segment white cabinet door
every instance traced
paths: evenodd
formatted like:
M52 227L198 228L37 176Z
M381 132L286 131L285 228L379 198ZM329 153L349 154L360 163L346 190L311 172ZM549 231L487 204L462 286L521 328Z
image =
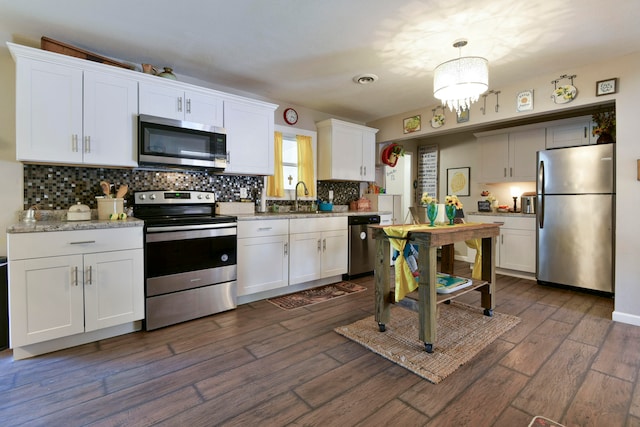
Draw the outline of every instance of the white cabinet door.
M535 231L512 229L501 229L500 236L500 252L499 267L508 269L535 273L536 265L536 240Z
M546 148L555 148L595 144L596 139L592 135L592 128L593 124L590 116L573 119L568 119L556 122L551 125L546 127Z
M83 162L88 164L133 167L137 166L137 144L138 84L136 80L128 79L118 76L92 71L84 71L84 117Z
M139 320L144 317L144 291L140 284L144 281L143 262L143 249L137 249L84 255L84 298L85 328L86 332Z
M290 235L290 246L291 248L289 260L289 283L292 285L307 282L321 278L322 233L318 232L312 233L299 233Z
M237 242L238 288L238 296L242 296L287 286L289 277L289 263L288 234L271 236L246 238L239 238Z
M223 99L219 96L212 94L194 91L187 91L185 94L185 120L196 123L208 124L214 126L223 126Z
M337 230L335 231L327 231L322 233L322 248L321 271L321 277L324 278L347 273L348 269L348 230Z
M527 182L536 180L536 152L545 149L545 129L541 128L509 133L509 169L508 180L516 182Z
M507 133L481 137L476 138L479 145L481 171L481 182L488 183L499 182L503 182L508 179L509 157L509 137Z
M16 62L16 158L21 161L36 161L62 163L82 163L83 109L83 73L81 69L58 64L19 57Z
M362 175L360 178L361 181L368 181L372 182L375 181L375 159L376 155L375 150L375 133L369 132L363 132L362 151L362 162L363 168Z
M9 261L11 347L19 347L84 332L83 283L82 255L54 257Z
M273 175L274 167L274 108L261 106L253 103L244 103L237 100L224 100L224 125L227 135L228 164L224 172L233 174L266 175Z
M187 90L170 82L160 82L156 83L140 82L139 91L140 114L144 114L178 120L184 120L196 123L218 126L223 126L223 98L215 93L200 92L195 90Z
M316 123L318 131L318 178L328 180L375 181L375 137L376 129L332 119Z
M139 87L139 110L140 114L144 114L178 120L184 120L184 115L185 103L183 90L175 87L161 84L153 84L146 82L140 82Z

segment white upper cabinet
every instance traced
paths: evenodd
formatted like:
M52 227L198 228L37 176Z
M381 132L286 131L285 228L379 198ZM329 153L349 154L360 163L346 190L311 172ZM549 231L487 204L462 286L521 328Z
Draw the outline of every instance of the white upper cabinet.
M117 71L111 72L85 69L77 67L79 59L10 44L11 51L16 63L16 160L32 162L137 167L135 144L137 137L138 91L137 80L128 77ZM107 70L113 67L100 65Z
M140 114L146 114L154 116L187 121L215 126L223 126L223 98L218 94L193 89L187 90L178 83L162 80L157 82L140 82L139 89Z
M326 180L375 181L375 136L377 129L367 127L334 119L330 119L316 123L318 134L318 179Z
M227 136L227 149L228 155L225 173L256 175L273 175L274 171L274 112L278 105L238 98L224 99L224 126Z
M592 135L593 126L595 125L592 121L591 116L580 117L556 121L549 124L546 128L546 148L554 148L576 146L592 144L596 143L597 138Z
M535 181L536 165L536 152L545 149L545 128L540 128L527 129L476 134L479 147L481 170L480 182L487 183Z

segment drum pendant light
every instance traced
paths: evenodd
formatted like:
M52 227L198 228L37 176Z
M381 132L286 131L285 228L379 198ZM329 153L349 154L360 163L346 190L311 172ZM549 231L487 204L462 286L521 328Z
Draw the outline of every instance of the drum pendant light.
M479 57L461 57L461 48L467 45L467 40L458 40L453 45L454 48L459 48L459 58L445 62L437 66L434 71L434 97L442 101L442 105L447 105L451 111L455 110L457 115L460 116L461 112L469 108L471 104L478 101L480 95L487 91L488 87L488 62L485 58Z

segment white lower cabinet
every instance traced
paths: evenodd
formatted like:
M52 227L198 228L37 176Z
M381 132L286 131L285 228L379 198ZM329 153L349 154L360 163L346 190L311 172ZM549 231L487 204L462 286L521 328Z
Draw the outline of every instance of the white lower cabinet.
M10 315L11 346L15 348L93 331L143 319L144 315L144 283L142 238L142 227L131 228L8 234Z
M503 269L516 271L527 273L535 273L536 265L536 249L535 216L527 217L518 217L479 215L468 215L468 222L501 223L500 234L497 238L496 253L496 267ZM468 248L468 255L470 260L475 259L475 251Z
M287 286L289 277L289 219L275 219L273 220L239 221L238 226L237 256L238 272L238 297Z
M289 265L290 271L289 281L290 285L301 283L347 273L348 263L348 221L346 216L342 217L290 219L290 238L291 252Z

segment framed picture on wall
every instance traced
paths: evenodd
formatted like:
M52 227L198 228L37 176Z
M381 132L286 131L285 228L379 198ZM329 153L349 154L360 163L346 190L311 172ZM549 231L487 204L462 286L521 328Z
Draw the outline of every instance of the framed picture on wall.
M470 196L470 167L463 167L459 168L447 168L447 195L466 196Z
M462 123L467 122L469 121L470 113L469 109L467 108L463 110L462 110L458 116L457 114L457 123Z

